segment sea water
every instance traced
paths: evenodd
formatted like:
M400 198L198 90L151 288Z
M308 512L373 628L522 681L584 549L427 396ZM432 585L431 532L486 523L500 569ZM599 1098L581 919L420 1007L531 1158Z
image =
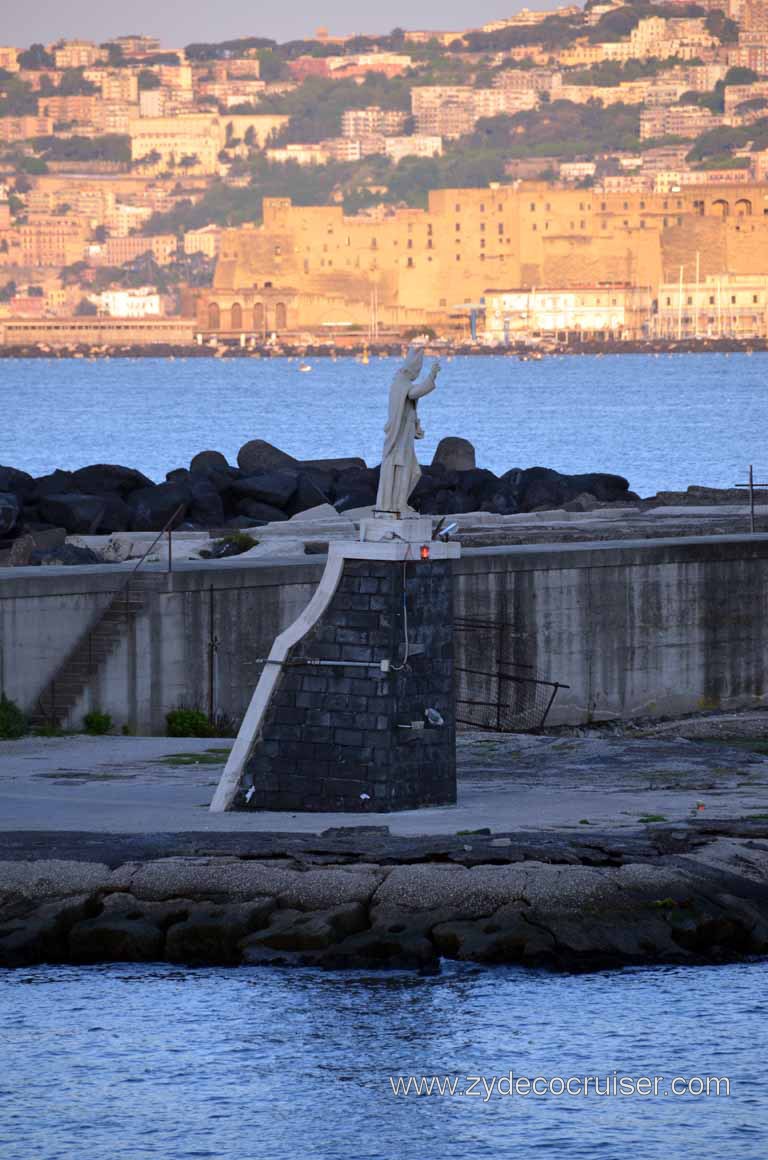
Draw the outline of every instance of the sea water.
M548 466L566 473L601 471L623 474L640 495L697 484L725 487L746 479L748 464L754 463L759 482L768 480L768 353L740 354L562 356L524 363L513 357L460 357L444 359L436 393L421 401L420 414L427 436L419 446L421 462L429 462L441 436L460 435L476 444L478 464L499 474L513 467ZM298 458L361 456L371 465L380 461L388 386L398 360L374 358L365 366L352 359L310 359L311 373L301 373L299 359L0 360L0 462L38 474L103 462L134 466L158 482L202 449L219 449L234 463L239 447L250 438L266 439Z

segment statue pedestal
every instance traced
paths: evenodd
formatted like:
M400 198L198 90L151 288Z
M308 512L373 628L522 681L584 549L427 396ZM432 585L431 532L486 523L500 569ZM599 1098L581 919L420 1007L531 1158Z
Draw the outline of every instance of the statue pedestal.
M275 641L211 806L212 810L385 812L456 803L451 559L459 557L460 545L432 540L432 517L364 520L360 541L332 544L325 572L309 606Z
M435 520L430 516L421 516L415 513L402 516L380 514L360 521L360 541L365 542L401 542L422 545L431 543Z

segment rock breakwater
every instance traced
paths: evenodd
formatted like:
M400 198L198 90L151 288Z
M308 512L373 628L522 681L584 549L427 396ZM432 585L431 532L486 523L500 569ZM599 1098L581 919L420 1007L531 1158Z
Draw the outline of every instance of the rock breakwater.
M587 969L653 962L700 963L768 953L768 827L758 822L713 822L703 825L649 827L629 834L476 834L410 839L389 837L385 828L344 829L319 835L226 835L218 852L212 834L143 839L123 835L6 835L0 870L0 966L18 967L40 962L73 963L167 961L192 964L284 964L298 966L438 969L442 957L490 964L517 963L561 969Z
M240 449L235 466L218 451L201 451L187 466L170 470L163 482L155 482L133 467L109 464L90 465L74 471L58 469L36 478L17 468L0 465L0 548L11 549L18 540L24 540L8 563L99 563L84 547L63 546L66 536L108 535L124 532L159 532L170 527L178 531L241 530L284 521L311 510L327 508L332 516L373 507L379 482L379 470L358 457L299 461L263 440L251 440ZM512 468L500 475L476 466L474 449L466 440L449 438L442 441L431 464L425 465L411 501L415 509L425 514L443 515L482 512L504 515L564 507L582 511L608 504L626 505L638 501L625 478L607 473L568 475L544 467Z

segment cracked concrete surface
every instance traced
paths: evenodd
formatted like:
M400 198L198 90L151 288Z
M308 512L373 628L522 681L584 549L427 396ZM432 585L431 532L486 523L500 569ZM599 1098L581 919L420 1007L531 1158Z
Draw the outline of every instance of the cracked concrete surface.
M318 833L335 826L387 825L393 835L448 834L485 828L501 833L512 830L625 829L652 822L768 816L768 756L737 743L689 739L657 725L644 737L637 731L616 735L597 730L580 735L541 736L464 733L458 739L459 797L457 805L390 814L208 813L208 807L231 740L68 736L53 738L30 737L0 744L0 831L80 831L136 834L181 831L256 833L279 832ZM691 721L689 732L706 733L706 727Z

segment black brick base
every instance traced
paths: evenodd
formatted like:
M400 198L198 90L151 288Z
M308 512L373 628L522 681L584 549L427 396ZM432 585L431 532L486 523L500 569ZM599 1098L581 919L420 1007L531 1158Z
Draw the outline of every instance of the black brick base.
M267 711L261 737L247 763L234 808L259 810L381 812L456 802L451 562L447 561L398 563L347 561L338 589L324 617L290 654ZM416 647L403 669L382 674L379 662L388 658L394 667L404 663L404 589L409 643ZM426 724L425 709L434 708L444 721L442 727ZM340 662L331 666L304 663L318 660ZM345 666L344 662L369 662L371 667ZM424 729L411 729L411 722L425 722Z

